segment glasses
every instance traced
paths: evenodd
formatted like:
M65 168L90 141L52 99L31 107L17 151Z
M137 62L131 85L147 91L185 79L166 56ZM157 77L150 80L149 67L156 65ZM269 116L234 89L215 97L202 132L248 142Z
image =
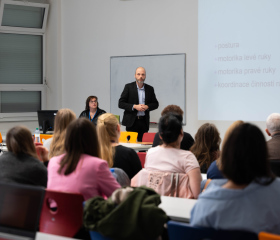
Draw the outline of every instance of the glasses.
M94 101L90 101L90 103L97 103L97 101L95 99Z

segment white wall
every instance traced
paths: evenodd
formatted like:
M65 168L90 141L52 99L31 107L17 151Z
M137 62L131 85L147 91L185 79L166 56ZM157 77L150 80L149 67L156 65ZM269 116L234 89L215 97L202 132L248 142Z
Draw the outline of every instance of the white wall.
M116 56L179 53L187 53L186 100L187 124L183 129L194 136L199 126L205 122L197 120L198 113L197 108L198 102L197 98L198 60L198 0L132 0L128 1L112 0L52 0L48 25L47 40L48 55L47 64L47 72L49 88L48 93L48 109L67 107L73 109L77 115L84 109L84 103L88 95L97 95L99 98L100 108L110 111L110 56ZM212 121L217 125L222 137L227 128L232 122L218 121ZM260 128L265 129L264 122L255 122ZM133 81L134 72L126 82ZM166 95L167 99L169 94L177 94L171 92Z

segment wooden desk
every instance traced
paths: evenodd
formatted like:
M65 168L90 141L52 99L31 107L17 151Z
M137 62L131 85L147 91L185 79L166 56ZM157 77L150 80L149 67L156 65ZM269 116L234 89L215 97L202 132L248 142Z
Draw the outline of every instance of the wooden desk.
M136 151L146 151L152 147L152 142L151 144L147 143L122 143L120 142L119 144L126 147L133 149Z
M197 200L193 199L179 198L173 197L161 196L161 204L158 206L163 209L169 217L173 220L183 222L187 222L187 224L190 220L190 215L191 211Z

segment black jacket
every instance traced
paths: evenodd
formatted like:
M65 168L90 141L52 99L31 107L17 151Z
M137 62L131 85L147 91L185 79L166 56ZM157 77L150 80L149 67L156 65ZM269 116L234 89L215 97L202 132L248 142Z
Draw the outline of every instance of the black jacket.
M92 121L96 127L97 123L97 120L99 116L107 112L99 108L97 108L97 111ZM89 119L89 110L85 110L80 114L79 118L84 117L88 119Z
M135 81L128 84L126 84L119 100L118 107L125 110L123 116L122 125L129 127L133 125L137 115L137 111L132 109L134 104L139 104L138 90L137 89L136 83ZM144 84L145 92L145 103L149 108L145 112L145 121L149 129L150 115L150 111L157 109L159 105L154 92L154 88L148 84Z

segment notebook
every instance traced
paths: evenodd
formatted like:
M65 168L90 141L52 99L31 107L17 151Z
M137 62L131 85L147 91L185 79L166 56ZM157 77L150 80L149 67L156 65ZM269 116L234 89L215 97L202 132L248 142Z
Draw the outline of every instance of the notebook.
M36 234L39 224L40 217L42 205L44 200L45 190L44 188L40 187L18 184L4 183L0 182L0 240L4 239L13 240L28 240L35 239Z

